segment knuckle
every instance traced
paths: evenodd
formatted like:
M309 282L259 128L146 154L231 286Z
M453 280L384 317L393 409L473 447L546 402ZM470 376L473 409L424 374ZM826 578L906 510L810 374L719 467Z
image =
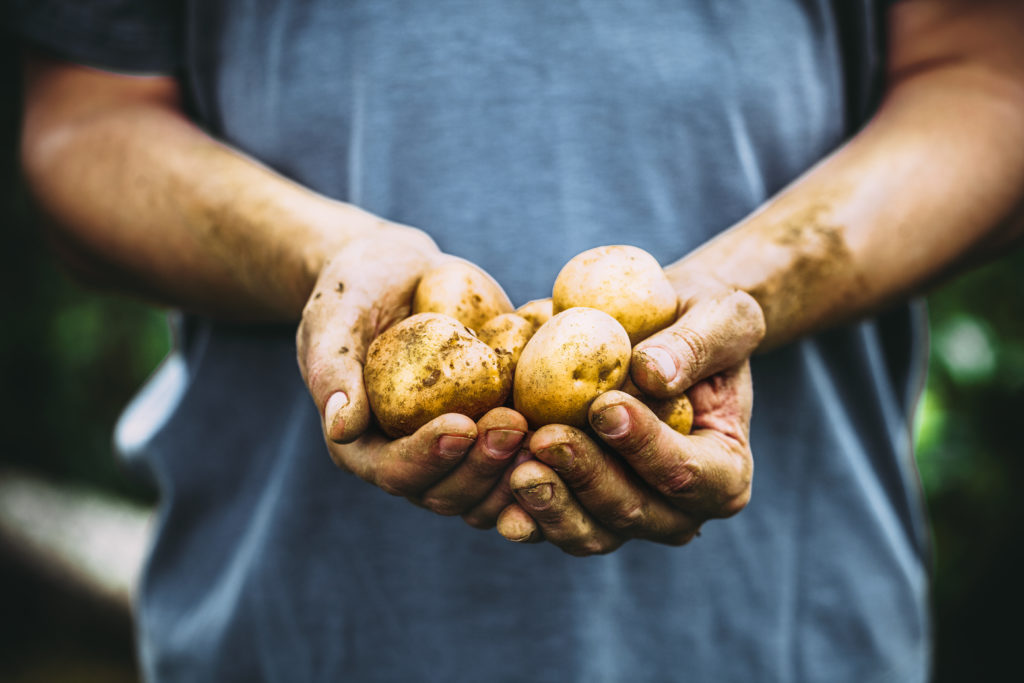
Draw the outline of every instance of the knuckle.
M751 495L751 491L748 486L742 493L733 496L726 500L721 507L718 515L722 518L726 518L734 516L746 507L750 500Z
M607 524L618 532L635 532L644 527L648 517L647 506L641 501L634 501L627 507L616 510L608 519Z
M585 557L605 554L609 553L615 549L618 545L595 539L588 539L565 548L565 552L576 557Z
M556 502L545 508L539 508L531 505L528 501L525 506L539 523L546 527L554 530L566 528L569 517L567 511L560 505Z
M743 321L749 329L749 333L759 341L766 335L766 324L763 310L754 297L744 291L736 291L730 297L730 303L734 310L734 319Z
M733 516L745 508L751 499L752 489L752 476L753 464L751 458L742 458L737 462L733 480L734 485L724 492L716 517L725 518Z
M594 492L600 489L602 485L602 473L597 467L589 466L582 467L574 467L571 476L566 475L566 482L578 496L585 496Z
M692 465L684 465L662 478L657 485L658 491L670 499L685 499L693 497L698 490L701 480L698 468Z
M422 500L422 505L431 511L439 515L446 516L456 516L465 513L467 506L464 501L452 498L438 497L427 497Z
M404 497L411 495L412 492L400 476L393 472L393 468L384 466L377 470L371 479L371 483L390 495Z
M471 449L464 459L462 465L466 470L469 477L472 482L481 485L485 482L493 485L507 466L506 462L490 460L480 457L478 451ZM482 439L476 443L479 444Z
M675 326L668 330L673 339L679 343L689 354L692 359L692 364L701 367L707 364L709 357L710 343L703 335L689 327L679 326Z
M619 440L615 444L616 450L625 455L634 455L648 458L655 455L657 448L657 441L658 435L657 430L644 427L638 426L632 429Z

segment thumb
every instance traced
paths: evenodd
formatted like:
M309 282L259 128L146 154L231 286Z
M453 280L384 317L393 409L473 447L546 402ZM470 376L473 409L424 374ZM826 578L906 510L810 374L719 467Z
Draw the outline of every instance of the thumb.
M715 296L696 299L674 324L639 343L633 350L631 362L631 376L635 384L646 394L661 398L676 396L701 380L743 362L753 353L765 335L765 319L759 304L747 292L734 291Z
M331 442L348 443L359 437L371 425L371 413L363 382L363 366L370 343L377 334L408 315L413 293L422 274L440 256L436 246L425 232L389 223L362 238L353 240L324 264L313 291L304 309L297 336L298 361L304 378L322 417L325 435Z
M297 336L298 360L302 374L321 416L326 437L335 443L348 443L356 439L370 426L371 413L363 382L363 366L371 335L359 310L348 306L335 308L328 313L311 300L300 324Z

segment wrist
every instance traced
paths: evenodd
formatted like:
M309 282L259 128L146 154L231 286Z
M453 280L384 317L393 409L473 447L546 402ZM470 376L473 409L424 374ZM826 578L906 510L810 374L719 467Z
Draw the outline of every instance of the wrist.
M444 258L442 253L432 238L422 230L390 221L351 204L320 197L307 208L305 220L311 234L300 249L301 274L295 294L303 305L308 298L323 270L335 255L356 241L365 239L384 241L405 246L419 252L427 263L433 264Z
M766 332L759 346L760 351L772 349L837 321L837 312L847 311L866 295L865 283L860 279L846 229L834 209L783 194L670 267L673 274L670 278L681 290L718 287L748 294L761 310Z
M751 340L751 348L765 346L768 342L768 311L762 301L756 295L756 291L750 291L738 282L729 279L723 274L704 267L698 258L687 257L665 268L665 272L677 294L680 316L693 308L712 301L729 302L725 308L735 320L742 320L747 323L734 331Z
M699 297L719 294L726 291L732 292L738 289L736 285L728 282L719 275L710 270L701 268L699 264L685 259L667 266L664 270L679 299L679 305L684 309L690 300Z

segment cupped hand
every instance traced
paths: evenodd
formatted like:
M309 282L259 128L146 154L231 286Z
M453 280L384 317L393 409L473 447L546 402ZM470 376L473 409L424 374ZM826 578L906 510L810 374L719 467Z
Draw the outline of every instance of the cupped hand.
M333 463L394 495L403 496L442 515L464 514L473 526L492 526L500 509L512 499L506 484L502 494L500 484L526 433L526 420L512 409L495 408L477 421L456 413L439 416L405 438L390 439L374 426L363 382L363 365L371 341L388 327L409 315L416 286L423 273L453 257L442 254L426 234L409 227L388 224L342 247L324 265L304 309L296 340L300 370L321 416L323 432Z
M517 466L508 479L517 501L502 511L497 526L504 537L520 542L547 541L576 556L611 552L632 538L674 545L690 542L706 520L734 515L749 502L753 469L749 432L753 396L749 357L764 336L764 317L752 297L709 280L676 277L681 314L676 323L638 344L633 351L631 375L636 385L651 396L670 397L686 390L694 409L693 432L683 436L659 420L643 403L621 391L606 392L592 403L589 416L593 433L562 425L548 425L535 432L528 444L534 458Z

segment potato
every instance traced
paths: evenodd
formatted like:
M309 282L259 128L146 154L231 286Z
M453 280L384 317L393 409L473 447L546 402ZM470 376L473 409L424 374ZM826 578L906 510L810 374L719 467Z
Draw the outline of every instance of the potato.
M371 408L384 431L393 438L408 435L437 416L451 412L464 414L475 419L504 402L511 388L511 375L504 369L497 353L455 318L435 313L421 313L409 317L388 329L375 339L369 349L364 369L364 384Z
M681 434L686 435L691 433L693 421L693 411L692 404L686 394L666 399L651 397L643 393L633 382L628 376L620 390L640 400L662 421Z
M483 270L466 261L450 261L429 271L421 278L414 295L412 313L434 312L452 317L474 330L478 330L491 318L514 310L512 303L500 285Z
M537 329L551 318L553 314L553 306L551 298L547 298L530 301L516 309L516 313L533 324L535 330Z
M595 248L581 253L569 261L558 274L553 289L553 309L556 314L570 308L580 306L598 309L614 317L627 331L631 344L634 345L676 321L677 297L675 291L658 262L646 251L632 246L614 245Z
M691 433L693 422L693 406L685 393L678 396L666 399L661 399L643 396L640 400L644 402L660 420L664 422L681 434L686 435Z
M523 349L535 331L534 325L515 313L506 313L493 318L483 325L478 332L479 339L494 349L510 376L514 373Z
M603 392L619 388L628 375L631 348L625 329L609 315L592 308L571 308L554 316L537 331L524 348L516 370L513 389L515 409L525 416L532 428L554 423L565 424L583 428L588 424L587 415L591 402Z

